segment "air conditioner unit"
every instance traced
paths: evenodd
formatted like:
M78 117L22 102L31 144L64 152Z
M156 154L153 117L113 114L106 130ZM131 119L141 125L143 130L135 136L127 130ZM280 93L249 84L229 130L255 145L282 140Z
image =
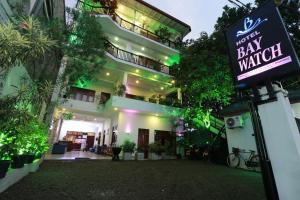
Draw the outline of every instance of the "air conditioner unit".
M234 116L225 118L225 125L228 129L241 128L244 126L244 122L243 117L239 115L240 116Z

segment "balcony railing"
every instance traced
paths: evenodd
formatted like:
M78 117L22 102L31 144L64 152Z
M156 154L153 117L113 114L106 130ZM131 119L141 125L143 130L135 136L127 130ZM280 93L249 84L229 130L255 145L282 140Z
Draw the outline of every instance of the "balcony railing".
M141 27L137 25L122 18L116 13L112 11L113 10L108 7L96 6L85 2L81 0L78 0L78 4L77 4L80 8L88 6L89 8L90 9L85 9L95 14L106 15L110 15L113 20L120 26L126 29L143 36L157 42L172 48L175 49L178 47L178 43L174 42L167 38L162 38L156 34L151 31Z
M151 69L167 74L169 74L169 67L159 62L143 56L137 55L127 51L120 49L109 42L107 42L106 51L110 54L116 58L135 64Z

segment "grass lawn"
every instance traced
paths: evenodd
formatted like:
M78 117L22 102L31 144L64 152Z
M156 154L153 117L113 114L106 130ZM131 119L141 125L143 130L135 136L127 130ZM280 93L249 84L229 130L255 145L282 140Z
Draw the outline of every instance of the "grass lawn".
M160 200L164 199L169 200L240 200L257 200L266 199L264 193L261 175L258 173L234 169L203 162L182 160L180 161L126 161L114 162L106 160L95 161L89 160L83 160L79 161L44 161L38 172L29 175L0 195L1 200L62 200L66 199L71 200L102 200L106 199L115 200Z

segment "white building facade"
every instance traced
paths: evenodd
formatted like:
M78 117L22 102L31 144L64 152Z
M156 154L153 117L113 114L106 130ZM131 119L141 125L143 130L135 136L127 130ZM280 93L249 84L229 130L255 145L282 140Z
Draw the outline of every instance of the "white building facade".
M89 10L95 15L108 39L106 51L106 61L100 73L97 81L92 81L82 87L77 85L71 88L71 95L67 97L67 101L55 109L53 125L52 143L62 140L74 140L79 135L86 139L88 134L95 142L89 142L89 146L102 145L110 146L114 145L121 146L126 139L135 142L137 147L145 146L159 139L159 135L171 134L175 130L174 125L175 120L180 110L181 96L181 90L175 87L175 81L170 72L173 64L178 63L180 58L179 45L182 40L191 30L188 25L141 0L117 0L117 10L110 14L98 3L87 0L78 1L77 8ZM91 131L84 131L71 126L69 121L73 121L74 125L88 122L93 123L99 130ZM158 33L161 29L168 30L168 38L164 37ZM67 113L72 113L72 119L64 117ZM66 126L69 127L66 133L61 130L66 130ZM121 92L123 87L125 91Z

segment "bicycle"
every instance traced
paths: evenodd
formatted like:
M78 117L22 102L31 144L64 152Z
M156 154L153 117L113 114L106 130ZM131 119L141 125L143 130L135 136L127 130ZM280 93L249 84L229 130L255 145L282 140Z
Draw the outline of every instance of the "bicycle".
M240 161L243 160L248 169L250 169L254 171L260 171L260 162L259 157L256 153L255 155L255 151L251 150L250 150L247 152L238 148L234 148L233 146L232 151L234 153L230 153L227 158L227 163L229 167L235 167L235 168L239 167L241 163ZM246 160L242 155L241 157L241 153L250 153L249 157Z

